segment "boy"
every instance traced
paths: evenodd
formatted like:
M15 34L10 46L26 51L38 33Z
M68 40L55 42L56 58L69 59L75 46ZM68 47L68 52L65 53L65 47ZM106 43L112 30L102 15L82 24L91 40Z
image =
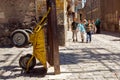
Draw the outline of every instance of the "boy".
M79 31L80 29L81 41L84 42L85 40L86 31L84 25L81 21L80 21L78 25Z

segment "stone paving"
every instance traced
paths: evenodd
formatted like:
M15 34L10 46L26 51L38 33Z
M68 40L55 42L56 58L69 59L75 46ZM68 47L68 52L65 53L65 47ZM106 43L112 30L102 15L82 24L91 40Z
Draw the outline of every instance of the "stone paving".
M10 48L0 48L0 80L120 80L120 34L113 34L109 33L109 35L105 31L104 33L106 34L94 34L91 43L81 43L80 38L78 42L72 42L71 35L72 34L69 30L68 32L67 39L67 45L64 47L59 47L60 57L60 62L61 74L57 75L53 75L53 71L54 71L53 67L50 67L46 76L45 77L41 77L39 74L39 69L35 67L35 69L34 73L30 74L22 73L18 63L19 57L27 53L32 53L32 47L26 48L18 48L14 47ZM79 33L78 36L80 36Z

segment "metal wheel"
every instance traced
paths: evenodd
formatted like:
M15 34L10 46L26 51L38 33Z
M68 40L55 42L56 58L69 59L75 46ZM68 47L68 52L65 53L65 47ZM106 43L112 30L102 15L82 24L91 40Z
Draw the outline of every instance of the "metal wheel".
M24 29L27 33L32 34L33 34L33 31L29 29Z
M29 35L25 30L19 29L17 31L16 29L13 33L12 31L11 38L11 39L14 45L18 47L22 47L26 45L27 43L28 45L29 39Z
M27 55L20 57L19 62L20 67L25 70L27 69L27 64L29 60L32 56L31 54L27 54ZM35 56L30 63L29 66L28 70L29 68L29 70L33 69L36 64L36 61Z

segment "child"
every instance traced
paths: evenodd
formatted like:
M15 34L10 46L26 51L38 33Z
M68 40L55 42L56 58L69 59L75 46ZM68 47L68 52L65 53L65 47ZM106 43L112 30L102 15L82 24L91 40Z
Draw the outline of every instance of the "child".
M92 25L90 20L89 19L88 24L86 27L87 37L87 42L86 40L87 43L92 41L92 31L93 25Z
M80 29L81 41L84 42L85 42L85 36L86 38L85 34L86 36L86 32L83 22L80 21L78 25L79 31Z

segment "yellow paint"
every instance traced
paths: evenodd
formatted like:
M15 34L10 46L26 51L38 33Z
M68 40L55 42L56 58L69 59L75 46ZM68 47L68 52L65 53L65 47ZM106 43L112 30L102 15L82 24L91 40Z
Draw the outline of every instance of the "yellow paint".
M30 41L33 45L33 55L29 61L28 62L27 66L30 66L29 65L30 63L32 58L33 58L34 55L35 57L36 58L42 63L45 68L47 68L47 63L45 62L47 62L46 58L46 54L45 41L44 29L43 26L46 20L45 20L50 11L50 7L49 9L40 22L38 23L33 32L33 34L30 34ZM27 68L28 71L28 67Z

